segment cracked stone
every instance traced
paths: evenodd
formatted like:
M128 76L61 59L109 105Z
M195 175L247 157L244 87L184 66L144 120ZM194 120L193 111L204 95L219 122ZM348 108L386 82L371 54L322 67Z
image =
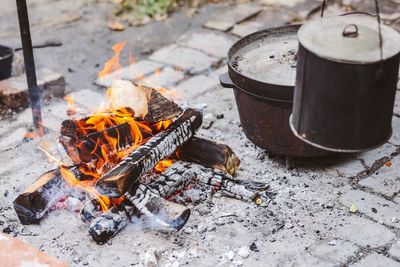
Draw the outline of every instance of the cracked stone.
M399 263L391 259L380 254L373 252L375 253L370 254L364 258L352 265L350 266L357 267L381 266L388 267L398 267Z

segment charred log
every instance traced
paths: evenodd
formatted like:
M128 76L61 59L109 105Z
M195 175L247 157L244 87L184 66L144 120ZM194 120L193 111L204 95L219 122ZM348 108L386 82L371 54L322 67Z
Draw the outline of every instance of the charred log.
M102 150L105 151L115 152L111 146L107 138L111 137L118 141L116 150L120 151L134 144L136 138L131 133L131 124L127 122L113 127L110 127L102 131L93 132L86 135L82 135L73 137L61 135L59 139L70 158L77 164L82 162L85 163L98 159L98 157L102 155ZM151 137L151 133L145 131L141 131L143 139L145 140ZM69 125L71 124L67 123L65 124Z
M54 204L62 197L61 193L63 188L66 184L64 180L61 175L60 171L57 169L48 172L39 177L36 181L14 200L13 204L16 212L22 224L33 224L38 223L41 218L43 217L53 204Z
M217 169L221 170L233 176L234 176L240 164L240 160L239 159L229 146L217 143L203 138L194 137L181 147L178 151L178 158L185 161L192 162L203 165L205 167Z
M141 146L130 154L115 167L107 173L97 182L96 186L99 191L100 192L110 197L119 197L129 190L130 187L138 181L140 176L151 170L159 161L172 154L176 151L176 149L192 138L196 130L201 126L202 120L202 112L188 108L181 117L176 120L168 129L158 134L152 138L145 144Z
M67 188L67 185L59 169L55 169L45 173L41 176L29 187L14 200L13 204L16 212L22 224L34 224L39 222L40 220L49 210L65 193ZM89 179L79 171L78 167L74 166L68 168L79 180Z
M110 208L110 210L102 214L91 222L89 229L89 232L96 243L101 244L105 243L123 229L126 225L130 223L132 218L135 217L140 216L140 213L136 207L131 204L127 199L117 206Z
M120 205L110 208L110 210L102 214L91 222L89 231L93 238L97 243L102 244L106 242L128 224L130 223L131 219L137 217L140 213L130 201L126 200ZM156 194L163 198L167 197L177 191L183 190L191 181L192 177L181 173L181 170L177 171L174 167L176 165L173 165L160 175L158 180L147 186L148 190L144 189L142 184L143 189L134 194L131 193L127 196L131 199L140 198L137 194L141 194L140 199L148 200L146 197L151 190L151 194ZM167 226L171 228L170 224L172 223L175 228L178 226L182 227L189 214L190 211L185 211L185 208L179 207L181 211L168 218L177 218L170 220L162 220L158 218L155 222L162 226ZM149 210L157 210L157 208L152 208L150 204L155 202L145 202L142 200L138 206L146 208L150 212L149 216L154 219L155 215ZM169 214L174 214L174 212L166 212ZM169 207L163 207L169 211ZM180 214L184 216L176 215Z

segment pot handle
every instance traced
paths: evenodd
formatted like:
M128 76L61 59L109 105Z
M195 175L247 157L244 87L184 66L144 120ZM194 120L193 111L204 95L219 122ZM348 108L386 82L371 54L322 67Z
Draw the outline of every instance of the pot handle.
M228 72L224 73L220 75L219 76L220 83L222 87L227 88L235 88L235 86L233 82L230 77Z

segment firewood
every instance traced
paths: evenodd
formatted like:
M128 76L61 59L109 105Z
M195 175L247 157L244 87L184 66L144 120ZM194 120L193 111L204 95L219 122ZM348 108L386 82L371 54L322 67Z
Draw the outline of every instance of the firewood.
M59 138L60 143L62 144L68 155L72 159L75 164L86 163L99 159L97 158L102 155L102 151L110 151L110 153L115 152L106 137L111 137L118 141L117 146L117 151L123 150L128 147L134 144L134 136L131 135L131 125L127 122L122 124L104 129L104 130L95 132L75 138L68 136L61 135ZM153 135L145 131L141 131L142 137L145 141ZM64 121L68 125L72 125L68 122ZM68 129L64 131L68 134Z
M97 243L102 244L106 242L120 231L127 225L129 224L132 218L136 218L140 213L138 209L136 209L132 202L126 199L124 202L119 205L112 207L106 212L105 212L96 218L91 222L89 231L93 238ZM160 197L165 198L177 191L183 190L188 184L193 177L183 174L181 169L176 170L173 165L162 173L154 183L147 185L148 191L143 188L134 194L132 193L126 196L132 199L140 198L143 199L138 206L143 207L148 210L149 204L155 202L143 202L143 200L147 200L150 198L143 198L150 191L154 194L156 194ZM174 220L170 220L166 222L158 220L155 222L164 226L171 222L174 226ZM184 224L185 220L177 219L175 225L182 227ZM185 216L189 216L188 211L184 211L179 214L186 215L181 218L186 220ZM151 210L149 216L154 218L155 216ZM173 216L178 219L181 216ZM170 214L172 212L165 212ZM168 206L166 209L169 210Z
M229 146L217 143L203 138L194 137L181 147L178 151L178 158L185 161L197 163L207 167L221 170L233 176L235 175L240 163L239 159Z
M101 205L98 199L96 198L91 198L87 201L86 201L80 213L81 218L83 222L89 223L90 222L94 219L101 215L103 211L102 210Z
M67 185L59 169L55 169L41 175L38 179L14 200L13 204L16 212L22 224L32 224L39 223L40 220L59 199L64 196L67 188ZM87 179L87 177L80 173L78 167L74 166L68 169L78 178L82 180Z
M141 175L142 175L153 169L158 162L168 156L174 153L178 147L179 147L189 140L194 135L196 130L202 125L202 115L201 111L191 109L187 109L182 116L175 121L168 129L156 135L146 143L135 150L130 154L116 166L107 173L96 183L96 187L101 193L111 197L119 197L129 190L130 187L137 182Z
M92 221L89 228L89 232L92 237L96 243L101 244L105 243L119 232L128 224L131 222L131 218L140 216L140 213L134 205L127 200L125 200L117 206L112 207L108 211L103 213Z

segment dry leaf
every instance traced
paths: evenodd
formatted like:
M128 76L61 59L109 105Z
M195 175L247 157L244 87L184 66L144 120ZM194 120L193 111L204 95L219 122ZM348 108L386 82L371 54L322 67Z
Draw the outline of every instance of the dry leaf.
M125 30L125 26L121 23L117 21L109 21L108 24L108 28L114 31L121 31Z

